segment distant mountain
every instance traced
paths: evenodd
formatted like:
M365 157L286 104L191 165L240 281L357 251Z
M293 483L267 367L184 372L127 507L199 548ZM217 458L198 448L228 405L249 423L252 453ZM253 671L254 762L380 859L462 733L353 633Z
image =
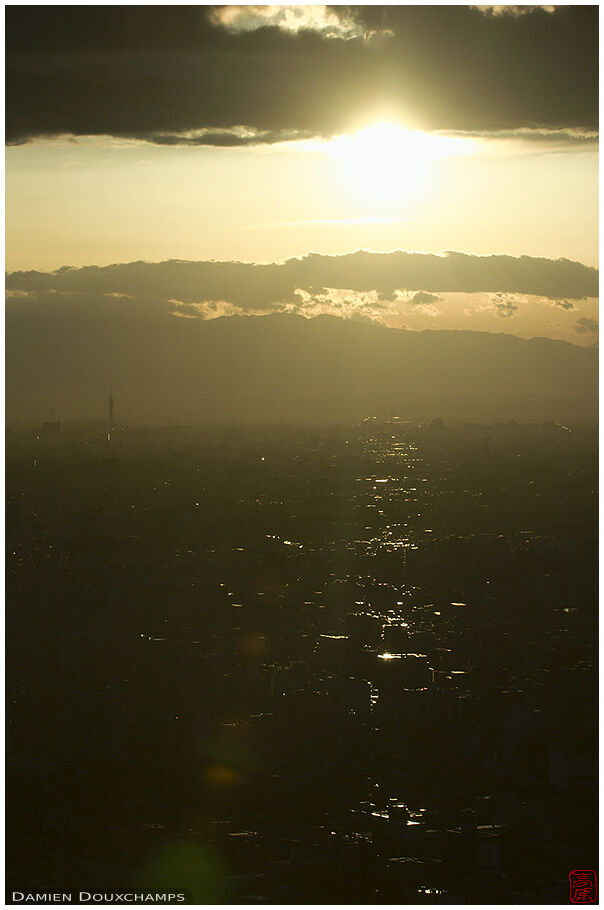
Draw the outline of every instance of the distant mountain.
M310 319L292 315L232 316L207 321L162 315L141 320L113 310L101 319L76 308L59 319L41 310L37 319L22 319L14 307L6 322L6 401L8 422L104 416L110 387L116 399L116 418L129 423L158 422L327 421L391 415L422 419L435 415L461 420L527 419L593 420L597 413L597 349L543 338L524 340L511 335L460 331L407 331L365 322L322 316Z

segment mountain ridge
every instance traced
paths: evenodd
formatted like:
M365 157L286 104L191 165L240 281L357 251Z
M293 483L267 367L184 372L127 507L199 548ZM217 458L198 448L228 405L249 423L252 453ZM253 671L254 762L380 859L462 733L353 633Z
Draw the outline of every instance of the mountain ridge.
M317 421L386 416L393 411L423 418L435 414L450 419L557 419L596 420L598 349L547 338L523 339L510 334L452 330L402 330L360 321L321 315L311 319L292 314L226 316L207 320L162 315L142 320L126 317L118 306L102 316L75 309L59 318L49 314L35 320L21 320L13 314L7 314L6 399L7 418L57 419L103 411L109 388L113 389L124 420L191 422L253 422L277 419Z

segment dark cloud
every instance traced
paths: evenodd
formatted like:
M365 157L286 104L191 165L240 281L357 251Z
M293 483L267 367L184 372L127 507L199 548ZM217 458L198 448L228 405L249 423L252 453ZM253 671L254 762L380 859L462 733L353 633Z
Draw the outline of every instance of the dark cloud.
M297 305L301 301L297 291L302 289L313 297L326 293L326 289L347 289L359 293L376 292L377 299L388 300L402 289L429 296L452 292L537 295L554 299L595 297L598 293L598 270L565 259L553 260L530 257L476 256L452 252L441 255L402 252L380 253L358 251L347 255L331 256L312 254L280 264L255 264L236 262L171 261L157 263L135 262L102 267L64 268L52 273L34 271L9 273L5 279L8 292L47 293L53 291L63 294L84 293L129 295L134 298L176 300L184 305L213 301L227 302L245 311L281 310L286 304ZM512 315L511 309L501 300L501 315Z
M549 13L537 7L520 16L492 16L472 7L440 6L333 7L326 11L329 28L306 26L296 32L275 21L235 34L216 23L220 18L214 7L76 6L9 6L6 10L6 139L15 144L40 136L105 134L168 143L235 145L277 141L285 136L328 135L352 129L368 118L401 116L420 128L485 132L528 129L592 131L597 129L597 7L566 6Z
M502 300L504 301L499 301L494 304L497 315L503 318L513 317L519 310L519 306L511 300Z
M576 305L571 301L564 299L566 300L557 300L553 301L553 305L567 311L572 311L576 309Z
M200 146L233 147L266 145L280 142L312 138L312 134L308 131L292 130L267 130L239 129L235 128L230 130L214 130L210 129L181 134L159 133L151 133L145 136L136 137L158 145L175 146Z
M586 317L580 317L575 324L575 331L579 334L596 334L598 331L598 321L594 319Z
M438 302L442 300L440 296L428 293L424 291L419 291L414 294L411 300L412 303L419 304L429 304Z
M490 300L494 313L501 318L509 318L515 316L519 311L519 305L515 299L508 297L503 294L497 294Z

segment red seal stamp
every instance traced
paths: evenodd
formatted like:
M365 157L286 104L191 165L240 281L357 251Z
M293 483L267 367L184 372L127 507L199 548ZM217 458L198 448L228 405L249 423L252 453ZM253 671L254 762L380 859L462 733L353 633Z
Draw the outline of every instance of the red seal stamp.
M597 900L597 876L595 871L591 870L574 870L569 873L570 895L570 902L577 904L584 904L595 903Z

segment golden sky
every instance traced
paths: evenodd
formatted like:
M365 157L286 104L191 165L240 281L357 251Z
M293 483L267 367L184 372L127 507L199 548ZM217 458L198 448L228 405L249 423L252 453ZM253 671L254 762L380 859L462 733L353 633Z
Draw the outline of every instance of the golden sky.
M494 253L569 258L590 265L597 265L597 146L549 145L520 138L495 139L437 136L383 123L332 141L299 141L252 148L163 147L137 141L100 138L43 140L7 149L7 269L53 269L65 265L103 264L138 259L233 259L266 262L302 255L311 250L338 254L359 248L441 251L451 248L484 255Z
M6 269L11 272L146 261L277 263L314 253L340 256L360 249L380 253L399 250L439 254L451 250L477 257L528 257L597 267L597 21L595 7L348 7L251 5L220 7L80 7L77 17L68 7L10 7L7 11ZM580 344L594 343L596 296L549 284L547 292L514 281L504 269L460 298L457 284L438 288L439 301L422 307L409 302L429 287L413 285L403 271L393 283L389 307L371 312L372 319L407 328L469 328L562 338ZM312 299L303 312L370 313L361 294L378 291L343 275L340 284L297 288ZM200 283L197 294L198 316L239 311L226 286ZM291 296L264 300L266 312L293 306ZM512 308L490 303L493 294L508 295Z

